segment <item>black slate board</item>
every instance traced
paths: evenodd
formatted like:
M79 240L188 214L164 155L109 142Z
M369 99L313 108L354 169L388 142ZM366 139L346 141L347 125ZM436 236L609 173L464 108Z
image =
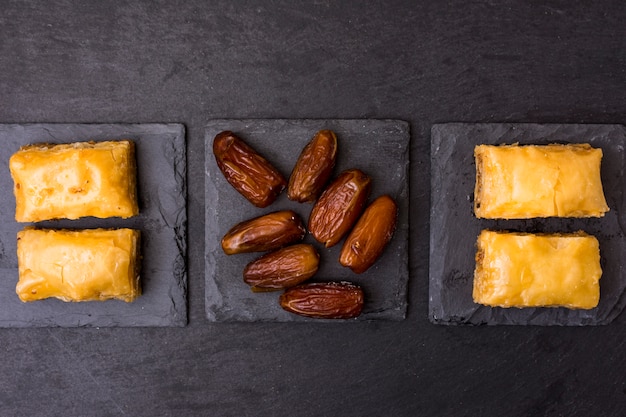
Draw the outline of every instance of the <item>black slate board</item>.
M620 314L625 304L626 277L623 264L626 223L624 192L624 180L626 129L621 125L545 124L474 124L452 123L433 126L431 132L431 182L429 319L436 324L486 324L582 326L607 324ZM585 142L604 151L601 172L605 195L611 211L602 218L579 219L479 220L473 214L473 195L475 180L474 146L480 144L516 143L524 144L572 143ZM571 310L563 308L491 308L472 303L472 291L476 239L481 229L514 230L533 232L568 232L583 230L596 236L600 242L602 274L600 283L601 297L598 307L591 310Z
M402 320L406 315L408 274L408 202L409 132L408 123L396 120L367 120L264 119L230 120L210 120L206 126L205 145L206 179L205 184L206 222L206 279L205 293L207 318L212 321L303 321L312 320L283 311L278 304L279 292L253 293L242 279L242 271L246 264L261 254L224 255L220 245L221 237L235 224L246 219L281 209L294 209L307 222L312 205L295 203L288 200L284 191L275 203L264 209L254 207L229 185L217 167L211 146L215 135L224 130L232 130L271 162L288 178L301 150L319 129L332 129L338 135L338 157L334 175L348 168L359 168L372 177L373 185L370 201L386 192L396 199L399 207L398 225L394 237L377 263L365 273L358 275L339 265L338 260L341 243L330 249L325 249L310 236L305 237L305 242L314 243L321 256L320 269L312 281L346 280L361 284L367 299L360 320L377 319Z
M187 324L186 267L186 148L184 126L179 124L0 124L0 172L0 188L6 197L0 201L0 327L74 327L79 326L100 327L123 326L183 326ZM101 219L91 218L52 221L37 223L41 227L65 228L129 227L142 230L142 296L132 303L115 300L100 302L66 303L54 298L23 304L14 292L17 279L16 233L28 224L14 221L15 205L13 185L8 166L9 157L21 146L32 143L64 143L89 140L98 141L130 138L136 145L140 215L129 219Z

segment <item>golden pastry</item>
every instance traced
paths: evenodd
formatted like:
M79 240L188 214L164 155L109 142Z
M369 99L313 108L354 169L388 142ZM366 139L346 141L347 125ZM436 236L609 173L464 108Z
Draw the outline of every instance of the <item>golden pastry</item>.
M17 249L19 276L16 291L21 301L32 301L53 297L66 301L84 301L118 299L128 302L132 301L140 295L139 274L140 265L139 248L140 231L130 229L112 229L62 230L40 229L29 227L17 233Z
M11 156L9 165L14 182L14 192L16 200L16 220L20 222L33 222L61 218L75 219L87 216L102 218L113 217L129 218L139 213L136 192L136 169L134 143L130 141L108 141L106 142L80 142L71 144L51 145L42 144L25 146Z
M560 306L575 309L591 309L598 305L600 294L599 281L602 274L598 239L583 232L567 234L537 234L489 231L483 230L478 238L473 288L473 302L489 306L510 307L553 307Z
M553 144L544 146L528 145L523 146L513 145L480 145L475 147L476 176L474 212L477 218L522 219L540 217L602 217L609 210L603 192L600 171L602 151L587 144L571 144L565 145Z

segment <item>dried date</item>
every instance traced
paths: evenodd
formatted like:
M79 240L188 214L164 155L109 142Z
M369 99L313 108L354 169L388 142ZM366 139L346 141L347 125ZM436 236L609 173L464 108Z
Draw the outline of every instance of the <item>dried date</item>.
M382 253L385 247L391 239L395 230L397 218L397 206L394 200L388 195L383 195L375 200L367 207L346 239L341 250L339 261L341 265L348 267L354 272L358 274L363 273L373 265Z
M254 292L279 290L299 284L310 278L317 272L319 264L319 255L313 246L308 244L298 244L289 246L264 255L250 263L246 266L243 273L244 281L252 287Z
M361 288L351 283L343 282L330 282L328 283L317 283L303 284L287 289L280 297L279 301L282 308L289 312L311 318L342 319L354 318L360 315L364 304L364 296Z
M338 243L341 239L351 228L357 220L363 209L369 195L371 187L371 178L358 169L343 171L326 189L315 204L310 215L308 225L309 230L315 239L327 247L331 247Z
M299 241L303 239L306 233L306 229L302 220L298 214L291 210L283 210L274 212L241 222L230 229L224 236L221 241L221 246L227 255L252 252L261 252L273 250Z
M289 199L302 203L314 201L320 194L323 188L330 178L333 169L335 165L337 152L337 138L334 132L330 130L320 130L306 146L301 153L291 173L287 190L287 195Z
M231 131L223 131L214 137L213 150L217 165L229 183L241 194L254 205L261 208L266 207L273 202L286 186L287 182L280 172L255 150L248 145Z

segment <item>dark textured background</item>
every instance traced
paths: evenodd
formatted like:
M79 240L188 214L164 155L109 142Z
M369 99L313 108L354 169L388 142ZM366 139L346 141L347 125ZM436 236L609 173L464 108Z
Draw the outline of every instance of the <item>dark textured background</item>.
M189 324L186 328L44 329L0 329L0 416L283 416L476 416L481 415L538 416L621 416L626 408L625 315L609 326L575 328L434 326L427 318L430 127L436 122L493 122L626 123L626 6L622 1L576 2L556 1L414 2L171 1L167 2L47 1L35 2L3 1L0 5L0 121L4 123L43 122L182 122L188 128ZM366 322L337 325L308 323L260 324L209 323L204 317L203 292L204 207L203 192L203 136L206 119L219 118L395 118L411 122L410 305L405 322Z

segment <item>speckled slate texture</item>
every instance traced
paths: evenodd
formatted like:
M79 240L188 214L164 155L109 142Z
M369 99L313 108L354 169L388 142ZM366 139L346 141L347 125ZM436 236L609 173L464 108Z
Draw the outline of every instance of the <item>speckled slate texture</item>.
M435 125L431 129L431 173L432 191L430 249L429 316L431 322L441 324L465 324L554 325L569 326L598 325L610 323L623 309L625 304L626 277L622 261L625 247L626 219L624 195L624 177L626 129L621 125L549 124L474 124L452 123ZM604 151L601 170L604 193L611 211L602 218L577 219L479 220L473 214L473 195L475 180L474 146L483 143L488 144L516 143L524 144L572 143L585 142ZM600 283L601 297L598 307L590 310L571 310L564 308L492 308L472 303L472 291L476 237L485 228L497 230L515 230L529 232L569 232L583 230L596 236L600 242L602 275Z
M320 270L310 281L329 281L340 280L356 282L363 287L366 297L363 313L357 320L379 319L401 320L405 317L407 304L408 264L408 209L409 127L407 122L395 120L314 120L249 119L245 120L213 120L208 122L205 135L206 167L205 197L206 201L206 282L205 293L207 318L212 321L301 321L320 320L305 318L283 311L277 303L280 292L252 293L249 286L242 281L242 271L246 264L261 254L224 255L220 245L221 237L235 224L246 219L281 209L294 209L307 223L312 204L301 204L289 201L284 191L275 203L264 209L255 208L228 184L216 164L211 145L216 134L224 130L232 130L271 162L287 179L302 149L319 129L330 129L336 132L338 139L338 153L334 176L346 169L357 167L372 177L373 185L369 201L385 193L395 198L399 207L399 214L397 228L392 240L377 263L365 273L358 275L339 265L338 260L341 243L328 250L307 234L305 242L313 243L320 253Z
M179 124L0 124L0 172L0 188L6 197L0 201L0 310L0 327L69 327L88 326L92 327L133 326L183 326L187 324L186 231L186 156L185 127ZM142 231L142 296L132 303L115 300L100 302L66 303L53 298L29 303L22 303L14 292L17 279L16 233L30 223L18 223L14 220L15 204L13 185L8 166L9 157L21 146L32 143L65 143L90 140L97 141L129 138L135 142L138 176L139 215L129 219L112 218L106 219L89 218L40 222L37 226L58 228L131 227Z

